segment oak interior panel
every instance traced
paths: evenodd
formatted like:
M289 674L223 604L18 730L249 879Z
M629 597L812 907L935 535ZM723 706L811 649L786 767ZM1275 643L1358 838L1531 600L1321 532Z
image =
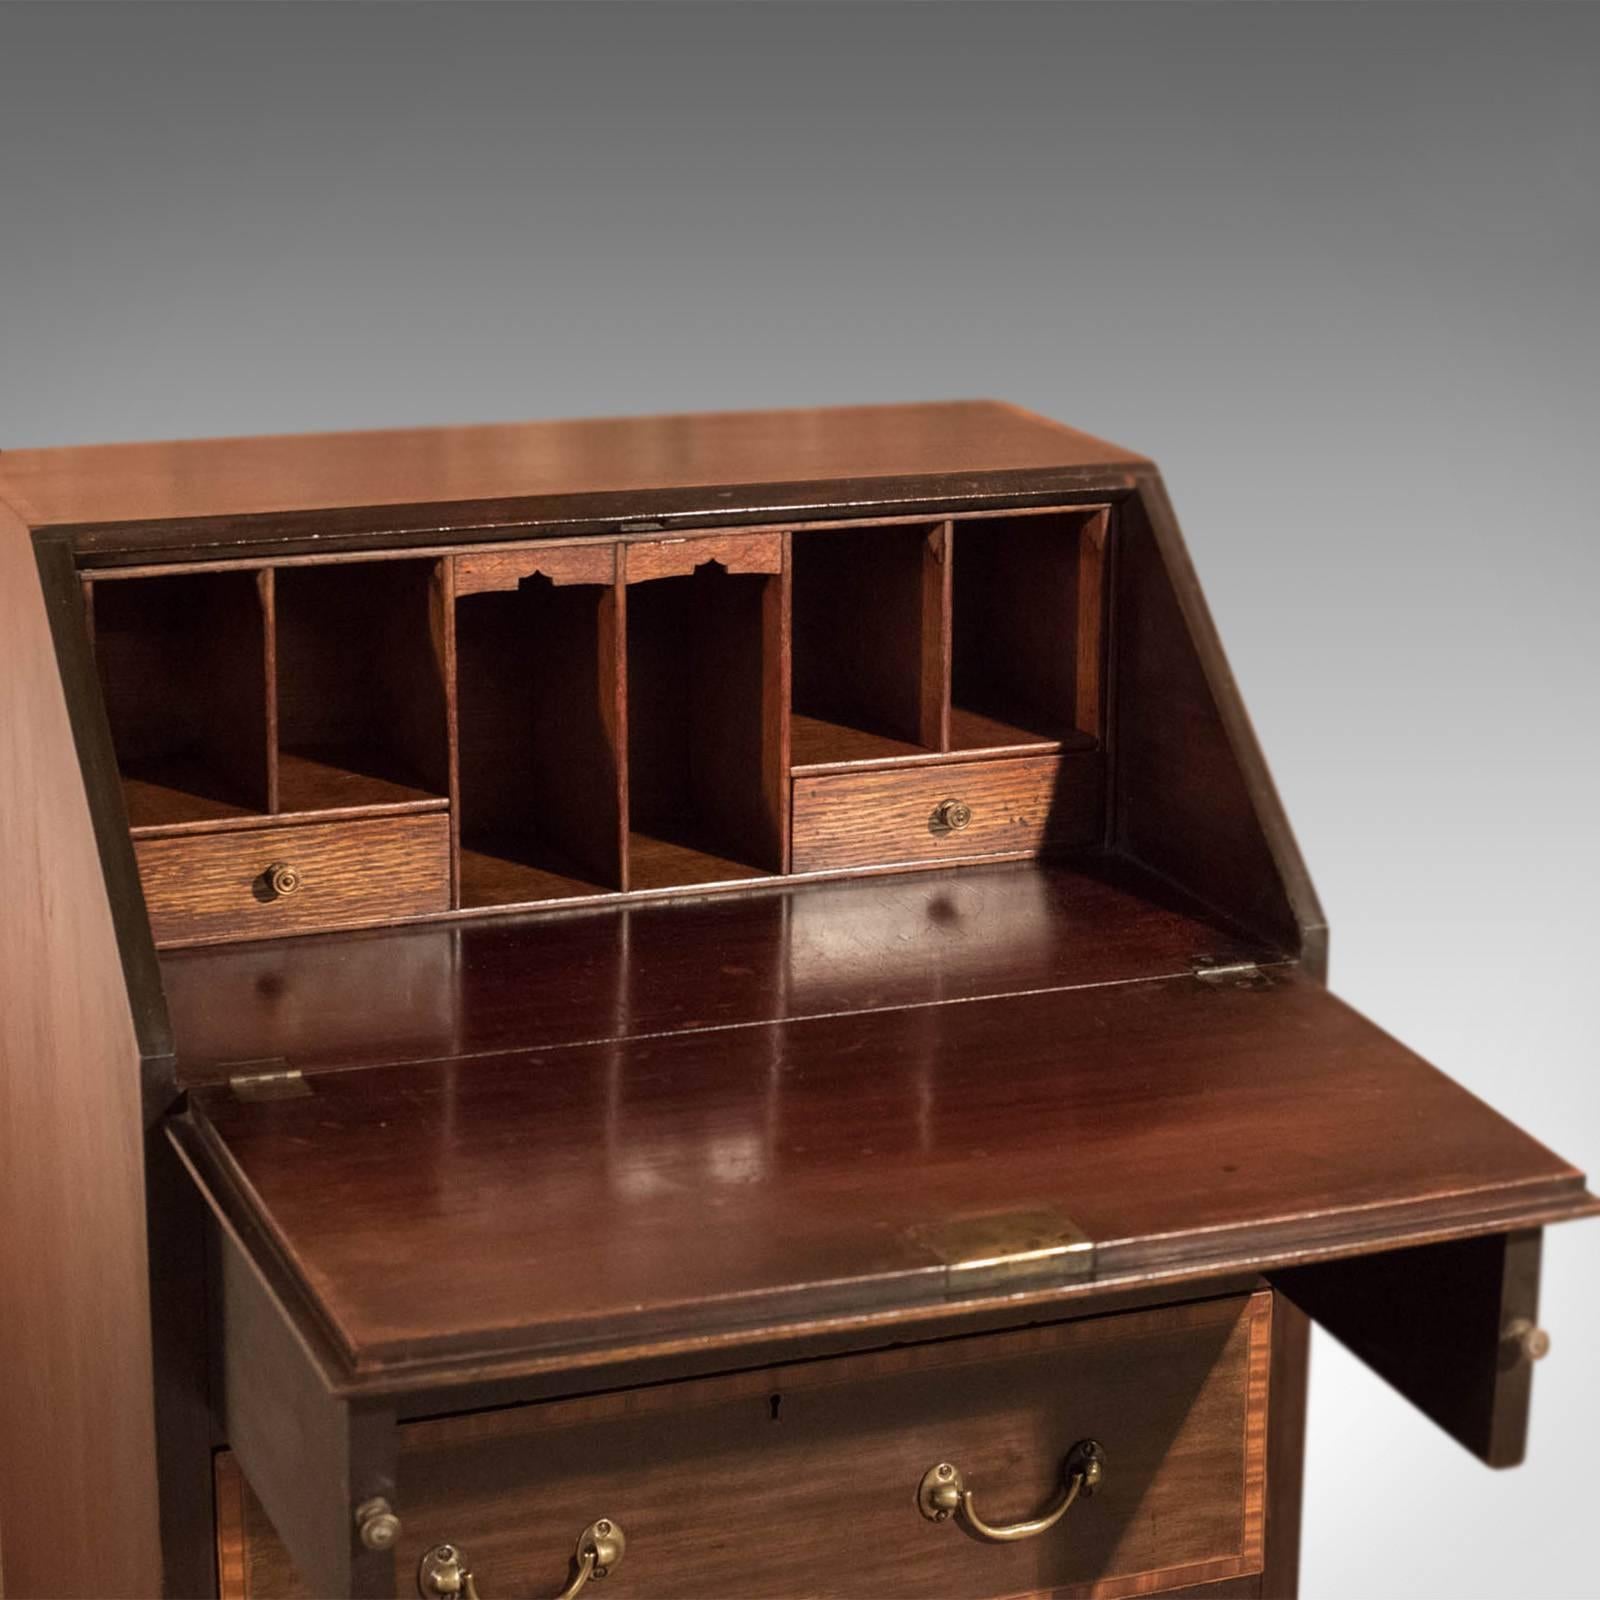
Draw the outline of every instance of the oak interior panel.
M760 876L783 869L784 822L778 797L787 786L781 720L785 708L770 690L782 649L781 576L730 573L718 565L703 565L685 575L629 583L626 594L629 851L629 886L644 889Z
M246 819L269 809L271 742L266 648L272 575L255 571L193 573L102 582L92 586L95 654L131 825L135 829Z
M793 627L793 697L792 764L797 767L924 754L941 749L948 665L945 644L945 524L796 532L792 537Z
M952 634L950 742L954 750L1037 745L1083 746L1096 741L1099 721L1104 512L1093 511L957 521L952 537Z
M279 745L279 811L290 813L375 808L412 808L446 804L449 786L448 712L439 563L432 561L397 560L280 568L276 575L276 649Z
M1066 755L1017 755L1004 759L795 775L793 794L793 867L796 872L839 870L885 863L924 863L1092 846L1100 840L1104 782L1102 758L1096 752L1081 751ZM942 820L952 806L963 807L968 820L955 830Z
M1090 1280L1050 1259L1020 1263L1006 1283L1066 1293L1164 1274L1176 1282L1226 1271L1267 1269L1319 1252L1390 1249L1450 1230L1494 1232L1593 1209L1577 1171L1291 967L1239 985L1180 978L809 1018L712 1034L699 1030L561 1049L318 1075L309 1097L251 1105L216 1087L191 1092L197 1131L225 1183L249 1195L349 1359L373 1367L466 1349L562 1355L578 1345L713 1335L763 1320L945 1305L961 1292L927 1228L974 1216L1059 1212L1095 1243ZM605 1272L592 1271L594 1218L606 1219ZM451 1262L451 1294L436 1294L438 1261Z
M1271 1295L1257 1294L812 1362L613 1395L409 1424L401 1430L398 1488L407 1509L396 1564L397 1592L411 1593L420 1553L440 1541L460 1547L483 1594L550 1595L567 1582L577 1532L604 1515L623 1528L628 1544L613 1581L648 1597L919 1600L932 1595L1000 1596L1033 1593L1102 1600L1258 1572L1262 1564ZM1029 1516L1058 1497L1063 1459L1085 1437L1104 1447L1105 1478L1056 1528L1032 1541L988 1545L919 1513L915 1488L929 1466L954 1461L988 1517ZM306 1593L231 1456L218 1460L219 1554L224 1600L297 1600Z
M135 845L147 910L157 943L167 945L212 940L251 939L366 924L445 911L449 905L449 828L446 816L437 813L314 820L258 828L140 838ZM274 875L280 867L291 870L296 885L286 894L274 891Z
M466 594L457 599L457 708L459 736L460 899L465 907L552 900L624 888L617 591L610 582L557 583L540 574L522 579L514 589Z

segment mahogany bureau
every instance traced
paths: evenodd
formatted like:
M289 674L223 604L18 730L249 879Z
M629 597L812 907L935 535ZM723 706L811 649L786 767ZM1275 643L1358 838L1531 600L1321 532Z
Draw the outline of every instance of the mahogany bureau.
M653 1597L1289 1596L1296 1586L1307 1319L1317 1319L1471 1452L1496 1467L1521 1459L1535 1357L1540 1229L1596 1210L1581 1174L1326 992L1326 931L1151 462L1008 406L984 402L7 452L0 456L0 949L6 977L0 1080L0 1259L11 1307L0 1323L0 1554L6 1595Z

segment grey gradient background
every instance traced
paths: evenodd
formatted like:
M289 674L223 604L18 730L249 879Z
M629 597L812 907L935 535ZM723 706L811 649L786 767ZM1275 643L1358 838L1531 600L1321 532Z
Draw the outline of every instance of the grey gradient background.
M1153 454L1162 462L1231 656L1332 920L1335 988L1588 1170L1600 1168L1595 959L1600 772L1596 384L1600 371L1600 9L1531 6L974 8L127 7L0 7L0 444L14 444L997 393ZM1546 1242L1546 1315L1555 1350L1538 1377L1529 1466L1493 1476L1322 1337L1315 1345L1303 1592L1455 1597L1595 1594L1593 1436L1600 1423L1600 1229L1556 1229Z

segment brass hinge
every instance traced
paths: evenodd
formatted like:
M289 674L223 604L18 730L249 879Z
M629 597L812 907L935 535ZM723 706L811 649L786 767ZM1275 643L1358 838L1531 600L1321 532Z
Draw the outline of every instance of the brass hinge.
M1092 1275L1096 1252L1092 1239L1074 1220L1053 1208L949 1219L916 1225L907 1230L911 1238L945 1266L947 1286L953 1294L1029 1281L1067 1281Z
M247 1101L259 1101L310 1096L314 1092L305 1082L301 1070L290 1068L284 1058L266 1058L261 1060L230 1063L239 1069L229 1074L228 1086L236 1098Z
M1191 960L1191 971L1196 979L1209 987L1264 988L1271 986L1272 978L1254 961L1221 961L1208 955L1199 955Z

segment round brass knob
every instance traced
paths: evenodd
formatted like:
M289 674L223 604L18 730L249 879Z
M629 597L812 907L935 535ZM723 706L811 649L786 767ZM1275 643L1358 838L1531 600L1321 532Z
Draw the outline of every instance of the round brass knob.
M1548 1355L1552 1342L1547 1331L1537 1326L1529 1318L1517 1318L1508 1324L1505 1330L1504 1338L1514 1349L1519 1358L1530 1363L1540 1361Z
M386 1550L393 1547L401 1531L401 1522L386 1499L379 1497L362 1503L356 1510L355 1517L360 1541L365 1548L376 1551Z
M966 802L956 798L947 798L936 804L929 821L929 831L936 834L959 831L966 828L972 820L972 810Z
M302 880L299 871L290 864L283 862L275 862L267 867L265 874L266 885L273 897L279 898L294 894L301 885Z

